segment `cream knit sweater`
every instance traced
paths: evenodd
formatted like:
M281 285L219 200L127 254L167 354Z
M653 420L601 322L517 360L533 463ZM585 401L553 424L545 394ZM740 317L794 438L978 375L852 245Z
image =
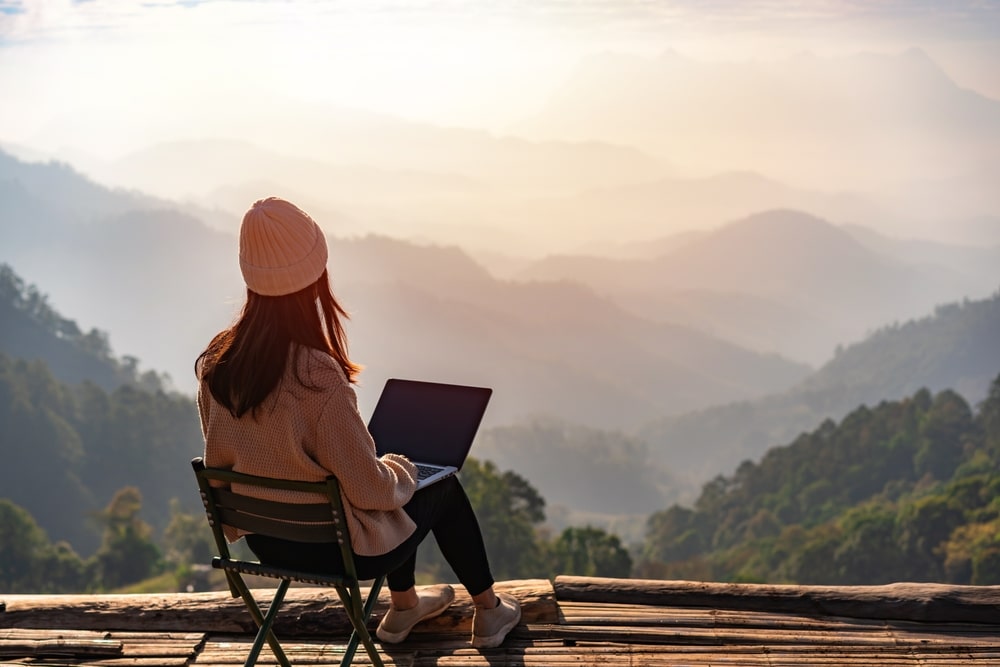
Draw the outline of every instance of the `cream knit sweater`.
M411 498L416 488L416 469L404 456L392 454L377 458L374 443L358 410L356 395L340 366L329 354L312 349L303 349L298 362L299 376L307 386L302 386L295 378L291 355L282 381L261 406L255 419L249 413L237 419L215 400L204 382L199 387L198 402L205 445L205 465L261 476L319 482L333 472L339 481L354 553L366 556L380 555L392 550L413 533L415 525L402 508ZM288 502L317 502L311 494L273 490L254 494L264 498ZM226 536L231 541L238 539L239 533L226 526Z

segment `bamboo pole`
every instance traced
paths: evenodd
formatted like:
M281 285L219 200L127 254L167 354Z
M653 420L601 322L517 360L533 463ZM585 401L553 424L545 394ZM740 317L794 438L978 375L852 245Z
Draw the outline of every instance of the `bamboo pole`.
M875 586L808 586L671 581L558 576L553 585L557 601L634 604L791 613L813 616L838 616L867 619L931 622L964 622L1000 625L1000 586L970 586L927 583L898 583Z
M232 597L226 592L118 595L10 595L5 597L6 609L0 616L0 628L44 628L48 629L187 632L251 633L257 631L241 599ZM350 634L351 626L334 590L329 588L291 588L276 620L275 633L284 636L345 636ZM500 582L496 583L496 590L514 595L522 603L523 623L553 623L558 621L558 611L552 586L547 579ZM418 626L416 633L439 633L470 632L473 609L471 599L461 586L457 586L455 603L442 615ZM388 591L383 591L374 611L372 625L376 623L388 606ZM273 589L258 589L253 592L261 605L267 607L273 594Z

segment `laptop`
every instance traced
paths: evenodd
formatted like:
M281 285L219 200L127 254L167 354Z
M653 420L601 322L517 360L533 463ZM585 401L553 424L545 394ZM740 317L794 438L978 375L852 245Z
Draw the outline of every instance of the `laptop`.
M377 454L395 453L405 455L418 469L418 490L458 472L466 460L493 391L488 388L391 378L386 383L372 414L368 427L376 445Z

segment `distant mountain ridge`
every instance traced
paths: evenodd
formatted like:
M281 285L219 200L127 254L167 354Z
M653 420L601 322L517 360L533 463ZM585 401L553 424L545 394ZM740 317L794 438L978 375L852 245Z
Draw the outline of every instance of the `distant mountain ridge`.
M791 209L805 211L827 220L877 225L884 228L902 224L899 213L886 207L882 198L865 194L794 187L752 171L726 171L712 175L699 177L667 177L621 185L608 184L565 195L553 195L513 202L504 206L499 212L514 226L528 223L537 228L549 246L557 236L587 239L586 246L593 249L593 255L614 256L614 246L621 244L648 245L684 229L688 234L714 229L727 221L742 218L750 214L773 209Z
M960 249L924 243L924 254L907 256L909 245L876 235L846 230L809 214L791 210L774 210L747 216L674 245L662 256L646 259L616 259L580 256L553 256L531 264L516 275L521 279L578 280L632 312L654 319L688 325L726 337L752 349L778 351L817 364L828 359L836 346L860 339L874 324L915 318L939 304L967 297L984 297L1000 283L1000 247L993 250Z
M947 304L936 309L933 315L884 328L862 341L844 348L828 363L790 390L750 401L730 403L676 417L654 420L637 431L655 457L670 462L676 474L688 473L703 479L731 472L740 460L757 460L768 448L789 442L797 433L814 427L827 418L837 420L862 404L873 405L885 400L898 400L923 388L935 391L954 388L973 404L983 399L993 378L1000 372L1000 289L991 298Z
M762 355L686 327L654 322L628 313L584 287L555 283L507 283L496 280L458 248L420 245L373 236L358 239L330 238L330 271L337 294L354 314L349 326L353 356L368 367L358 394L364 408L370 409L385 377L396 375L489 384L497 390L488 418L499 424L539 412L594 426L616 427L787 387L806 375L808 368L772 355ZM0 220L0 244L19 273L48 292L57 308L108 330L122 351L168 373L179 390L194 390L193 362L211 336L230 321L246 293L237 269L235 236L206 228L200 219L175 208L146 208L145 200L128 209L133 194L106 192L114 202L106 216L95 214L84 221L51 215L47 202L60 191L8 180L22 195L10 201ZM25 233L35 224L48 226L45 234ZM66 216L72 216L72 196L62 200Z
M26 285L10 266L0 263L0 353L16 359L43 360L55 378L65 383L74 384L88 381L109 392L123 384L132 384L155 390L164 388L163 378L150 371L140 373L137 358L118 359L112 356L107 333L94 329L88 332L82 331L74 321L63 317L48 304L47 297L32 285Z

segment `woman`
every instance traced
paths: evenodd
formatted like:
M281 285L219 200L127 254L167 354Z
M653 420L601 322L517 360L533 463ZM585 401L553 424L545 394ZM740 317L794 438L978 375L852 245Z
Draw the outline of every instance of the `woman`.
M513 597L496 593L482 537L473 509L459 481L453 477L416 492L416 469L404 456L389 454L377 458L373 441L359 413L353 386L361 368L348 358L346 336L340 319L347 316L332 294L326 269L327 247L323 231L306 213L287 201L273 197L256 202L244 216L240 232L240 265L247 289L247 300L235 325L217 334L197 360L198 398L207 465L257 475L318 482L333 473L340 482L359 578L367 580L386 573L392 602L375 633L384 643L402 642L418 622L441 614L454 600L454 589L446 584L415 590L416 547L432 531L442 552L475 603L472 644L481 648L497 647L520 619L520 606ZM343 564L337 544L301 544L248 533L245 541L262 562L307 570L338 572ZM275 492L267 498L292 502L312 500L292 492ZM227 538L232 542L242 536L227 526Z

